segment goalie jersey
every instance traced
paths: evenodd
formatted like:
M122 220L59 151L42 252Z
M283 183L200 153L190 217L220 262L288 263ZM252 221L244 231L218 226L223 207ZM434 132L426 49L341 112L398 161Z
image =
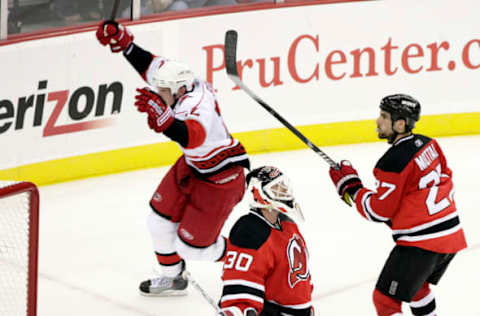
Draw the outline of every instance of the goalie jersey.
M362 187L355 195L355 201L358 212L364 217L371 221L388 223L392 230L393 238L398 245L412 246L439 253L455 253L466 247L466 241L454 200L454 188L452 180L452 172L448 166L444 155L437 141L422 135L413 134L396 141L376 164L374 171L378 190L374 191Z
M255 309L259 315L268 316L278 316L283 315L306 316L313 315L313 308L311 302L312 285L308 262L308 252L303 237L295 223L283 216L276 226L271 224L259 213L254 210L238 220L231 230L223 270L223 291L220 303L221 309L233 306L240 308L243 312L247 309Z

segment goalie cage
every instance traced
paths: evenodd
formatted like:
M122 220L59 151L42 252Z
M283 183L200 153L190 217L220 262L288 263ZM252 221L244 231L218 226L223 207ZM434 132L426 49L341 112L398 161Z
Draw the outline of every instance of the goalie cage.
M38 252L39 195L37 187L33 183L27 182L12 182L0 181L0 315L17 316L36 316L37 297L37 274Z

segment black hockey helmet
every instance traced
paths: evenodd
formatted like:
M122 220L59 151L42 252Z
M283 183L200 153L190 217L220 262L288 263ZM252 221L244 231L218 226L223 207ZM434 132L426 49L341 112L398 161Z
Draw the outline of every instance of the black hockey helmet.
M421 107L419 102L411 96L404 94L395 94L384 97L381 101L380 105L380 109L387 112L391 114L392 123L400 119L404 119L406 123L406 132L411 131L414 127L416 122L419 120L420 116Z

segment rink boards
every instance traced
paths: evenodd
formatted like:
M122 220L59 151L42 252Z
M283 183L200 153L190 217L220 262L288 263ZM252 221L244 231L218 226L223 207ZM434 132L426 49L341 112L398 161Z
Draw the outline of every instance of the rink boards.
M422 116L416 131L434 136L480 134L480 109L477 90L480 62L480 39L475 31L480 25L475 13L480 7L477 1L465 0L461 3L433 1L372 1L280 7L186 18L128 23L137 44L157 54L184 61L201 77L207 78L218 92L219 105L230 132L241 140L250 153L289 150L304 146L299 140L227 78L223 58L223 41L226 30L235 29L239 33L238 58L244 82L285 118L319 146L368 142L376 141L374 120L378 114L378 104L383 95L400 92L412 94L422 102ZM0 46L1 67L10 77L2 85L0 100L0 136L8 154L0 156L0 179L26 180L44 184L116 172L171 164L180 154L177 145L148 129L145 117L132 106L135 88L146 85L120 54L112 55L107 48L97 45L93 26L78 33L22 42Z

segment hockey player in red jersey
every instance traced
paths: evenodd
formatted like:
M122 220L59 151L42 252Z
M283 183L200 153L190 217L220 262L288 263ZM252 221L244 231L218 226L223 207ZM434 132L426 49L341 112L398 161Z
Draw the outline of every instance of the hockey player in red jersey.
M376 121L378 137L387 140L392 146L378 161L374 170L377 186L376 190L371 190L364 187L356 171L348 161L342 161L339 169L330 168L330 175L341 198L349 204L353 200L359 213L368 220L385 223L390 226L396 245L391 252L376 283L373 298L377 314L381 316L402 315L401 302L408 302L413 315L424 315L435 316L435 297L428 284L437 284L456 253L467 246L464 234L455 205L452 172L437 141L426 136L411 133L420 116L420 103L413 97L403 94L385 96L380 103L380 114Z
M251 197L250 212L238 219L230 231L229 244L223 268L223 292L220 300L221 316L279 316L283 315L304 316L313 316L313 309L311 301L312 285L308 261L308 251L303 237L293 219L299 219L303 220L303 216L292 194L292 190L288 179L277 167L265 166L252 170L246 177L248 187L247 192Z
M161 296L185 294L188 281L181 276L186 267L184 259L214 261L221 260L226 250L226 239L219 235L225 221L235 205L242 199L245 189L244 168L249 168L249 159L242 144L230 135L224 124L214 92L210 84L196 77L185 64L155 55L141 48L133 42L133 35L123 26L113 21L105 21L99 25L96 34L97 38L102 45L108 45L113 53L122 52L126 59L151 87L137 89L135 105L140 112L147 114L147 125L157 133L162 133L179 144L183 154L171 168L159 185L150 201L152 211L148 218L147 222L153 241L153 248L158 262L163 272L162 276L146 280L140 284L140 293L149 296Z

